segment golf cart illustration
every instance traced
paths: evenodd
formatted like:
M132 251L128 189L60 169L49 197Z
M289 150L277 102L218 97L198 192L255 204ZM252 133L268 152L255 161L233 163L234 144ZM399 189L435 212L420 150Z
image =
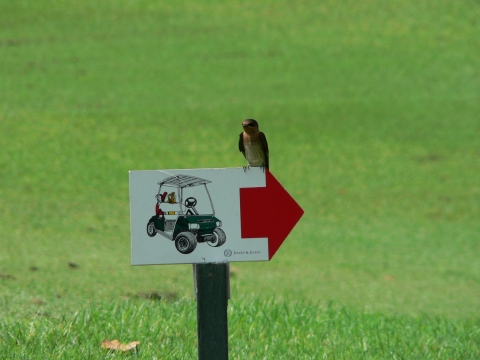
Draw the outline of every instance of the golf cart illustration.
M157 233L175 242L176 249L183 254L188 254L194 251L198 243L204 242L213 247L218 247L224 244L226 240L225 232L221 229L222 223L215 215L213 204L207 185L211 181L188 175L178 175L169 177L158 183L159 188L156 199L155 215L151 217L147 224L147 234L153 238Z

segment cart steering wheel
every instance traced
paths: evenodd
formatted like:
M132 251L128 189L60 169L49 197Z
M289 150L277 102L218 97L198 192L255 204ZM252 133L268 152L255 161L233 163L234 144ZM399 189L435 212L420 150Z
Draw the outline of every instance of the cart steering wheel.
M197 203L197 199L193 197L190 197L186 199L184 203L187 208L191 208L195 207L195 206Z

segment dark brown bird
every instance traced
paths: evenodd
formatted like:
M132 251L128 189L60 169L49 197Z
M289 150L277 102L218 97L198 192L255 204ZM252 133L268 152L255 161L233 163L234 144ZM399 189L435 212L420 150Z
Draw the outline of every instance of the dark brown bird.
M247 119L243 121L242 126L244 131L240 134L238 147L246 159L249 167L261 167L269 169L269 154L268 145L265 134L259 131L258 121L251 119Z

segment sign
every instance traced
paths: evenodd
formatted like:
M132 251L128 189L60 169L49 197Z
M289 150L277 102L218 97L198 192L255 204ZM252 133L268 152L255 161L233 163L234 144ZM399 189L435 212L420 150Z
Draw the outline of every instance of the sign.
M254 167L246 169L240 168L130 171L130 209L132 265L238 262L243 261L266 261L271 259L303 214L302 209L268 170Z

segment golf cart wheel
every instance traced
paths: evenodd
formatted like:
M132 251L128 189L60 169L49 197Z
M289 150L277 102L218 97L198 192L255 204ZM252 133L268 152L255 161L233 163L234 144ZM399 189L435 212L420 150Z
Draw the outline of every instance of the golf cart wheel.
M209 243L207 244L213 247L218 247L224 244L226 240L226 236L224 231L220 228L217 228L213 230L214 239L216 240L206 242Z
M176 236L175 241L175 246L180 253L184 254L188 254L194 251L197 245L197 240L195 235L189 232L181 232Z
M157 234L157 232L153 221L149 221L146 228L148 236L153 237Z

